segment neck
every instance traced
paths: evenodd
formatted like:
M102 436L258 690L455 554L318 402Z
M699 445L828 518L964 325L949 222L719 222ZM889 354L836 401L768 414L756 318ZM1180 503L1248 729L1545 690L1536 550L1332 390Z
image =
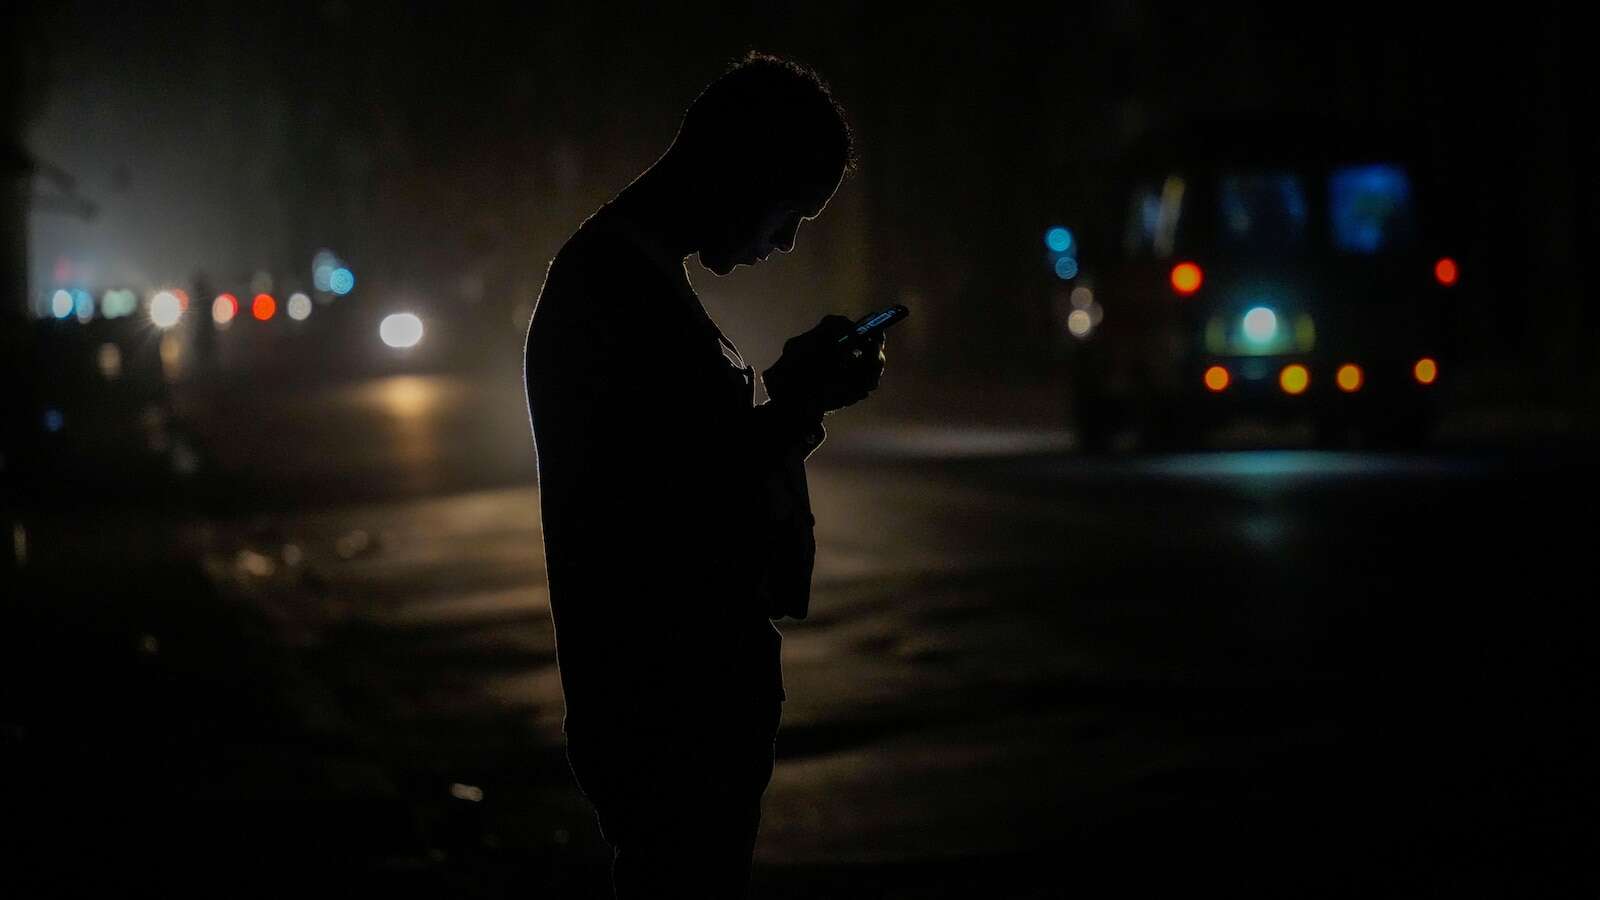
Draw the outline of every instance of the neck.
M687 198L686 181L679 173L670 157L664 157L625 188L611 203L612 207L623 212L680 260L701 249L700 228L692 213L700 206Z

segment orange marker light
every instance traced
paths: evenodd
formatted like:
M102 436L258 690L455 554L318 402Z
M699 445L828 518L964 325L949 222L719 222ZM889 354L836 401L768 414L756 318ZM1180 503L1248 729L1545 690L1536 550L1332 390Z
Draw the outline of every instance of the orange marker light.
M1174 291L1183 296L1189 296L1198 291L1203 281L1203 274L1201 268L1193 262L1181 262L1172 269L1170 281Z
M1204 382L1207 388L1214 392L1222 392L1228 387L1231 381L1231 377L1227 369L1221 366L1211 366L1204 371Z
M258 320L265 321L272 318L276 310L276 304L274 298L267 294L263 293L255 296L252 303L252 315Z
M1309 384L1309 372L1304 365L1293 364L1283 368L1280 372L1279 383L1284 392L1291 395L1299 395L1305 392Z
M1435 360L1426 357L1417 361L1413 368L1413 375L1418 383L1424 385L1431 385L1436 381L1438 374L1438 367Z
M1434 275L1439 284L1446 287L1453 286L1457 282L1459 275L1458 265L1451 257L1439 258L1434 267Z
M1364 382L1364 373L1358 365L1352 364L1345 364L1336 371L1336 382L1339 388L1348 393L1353 393L1359 390Z

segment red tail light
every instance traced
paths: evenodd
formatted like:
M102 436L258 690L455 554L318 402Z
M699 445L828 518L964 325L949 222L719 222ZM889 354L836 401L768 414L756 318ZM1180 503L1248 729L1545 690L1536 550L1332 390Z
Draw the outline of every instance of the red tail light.
M1443 257L1436 262L1434 268L1434 276L1440 285L1448 287L1456 284L1459 276L1459 270L1456 261L1449 257Z

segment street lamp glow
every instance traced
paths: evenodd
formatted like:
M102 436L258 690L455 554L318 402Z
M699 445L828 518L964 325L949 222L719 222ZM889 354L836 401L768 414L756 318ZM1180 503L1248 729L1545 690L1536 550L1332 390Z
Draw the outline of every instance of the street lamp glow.
M416 315L409 313L399 313L387 316L380 324L380 338L388 346L399 349L410 348L419 343L423 336L423 323Z
M1267 307L1255 307L1247 312L1243 318L1242 326L1246 338L1256 343L1267 343L1275 337L1277 330L1277 321L1275 313Z
M1073 336L1081 339L1087 337L1093 327L1092 317L1087 310L1079 309L1073 311L1068 315L1067 324L1068 330Z
M152 296L149 305L149 315L153 324L162 329L167 329L176 325L182 315L182 306L177 296L169 291L161 291Z

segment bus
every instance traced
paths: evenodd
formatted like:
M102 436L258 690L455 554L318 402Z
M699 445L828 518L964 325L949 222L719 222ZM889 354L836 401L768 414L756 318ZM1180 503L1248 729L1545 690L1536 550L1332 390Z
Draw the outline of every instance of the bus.
M1436 395L1450 376L1449 315L1472 268L1456 244L1448 192L1431 177L1418 143L1390 130L1365 131L1277 121L1198 126L1150 137L1124 156L1112 188L1124 199L1120 218L1097 229L1097 249L1074 256L1070 279L1059 279L1056 303L1068 332L1072 413L1084 448L1105 449L1130 432L1145 447L1197 446L1211 428L1244 418L1306 423L1318 442L1418 443L1427 439L1436 416Z

